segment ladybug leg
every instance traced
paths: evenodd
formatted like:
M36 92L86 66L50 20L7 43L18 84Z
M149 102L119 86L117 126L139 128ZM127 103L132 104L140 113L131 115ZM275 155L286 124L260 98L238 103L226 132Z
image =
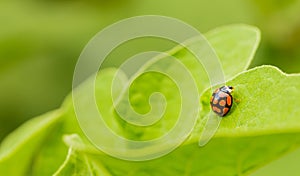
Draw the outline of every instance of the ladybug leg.
M234 102L239 103L241 102L240 99L233 98Z

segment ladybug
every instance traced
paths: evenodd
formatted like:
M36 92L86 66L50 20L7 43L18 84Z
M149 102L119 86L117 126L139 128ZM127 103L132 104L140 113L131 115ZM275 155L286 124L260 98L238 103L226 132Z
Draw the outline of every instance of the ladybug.
M232 106L233 100L231 93L234 89L232 86L222 86L214 91L210 99L210 104L212 109L218 116L223 117L229 112Z

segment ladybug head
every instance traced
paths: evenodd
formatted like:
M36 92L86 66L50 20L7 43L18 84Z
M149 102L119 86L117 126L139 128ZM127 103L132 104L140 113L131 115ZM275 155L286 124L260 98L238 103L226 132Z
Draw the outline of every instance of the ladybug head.
M231 86L223 86L219 89L222 91L228 93L230 93L235 89Z

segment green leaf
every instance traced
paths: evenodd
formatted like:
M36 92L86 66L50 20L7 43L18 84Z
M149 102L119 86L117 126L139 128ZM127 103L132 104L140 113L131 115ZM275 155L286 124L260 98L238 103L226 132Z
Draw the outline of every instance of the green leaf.
M42 145L47 144L47 138L49 134L55 127L59 121L62 113L59 109L58 111L53 111L45 114L39 117L33 119L24 124L12 133L1 143L0 154L0 166L1 174L8 175L26 175L32 173L31 166L32 162L35 158L39 150Z
M205 36L219 57L221 65L222 67L226 81L242 71L247 69L253 58L260 41L260 31L255 27L247 25L241 24L236 24L234 25L229 25L216 28L206 33ZM205 89L210 86L208 77L206 72L202 65L194 58L193 54L184 49L177 47L170 51L174 57L177 57L184 64L185 64L194 77L198 87L200 94ZM191 45L199 46L199 43L193 43Z
M262 134L272 132L283 132L296 130L296 132L299 130L300 124L296 123L300 114L299 106L300 102L297 101L300 96L299 88L300 86L300 74L290 74L292 75L285 74L275 67L271 66L262 66L250 70L241 74L236 78L234 80L228 81L228 85L233 85L235 89L233 95L237 102L234 103L232 111L228 114L228 118L224 118L220 127L220 133L223 135L231 134L233 128L236 135L247 133L256 134ZM206 91L203 95L201 99L204 108L202 112L204 114L210 111L207 100L211 95L211 91Z
M180 112L181 100L177 85L169 78L162 74L152 73L144 73L134 81L130 89L130 98L132 107L139 113L147 113L150 109L149 102L148 102L150 95L154 92L159 92L164 95L168 104L164 116L164 120L148 128L135 126L128 123L123 124L124 128L122 134L130 139L141 140L147 140L159 137L172 128L176 122L174 117L178 117ZM219 57L223 70L225 78L230 78L235 75L246 69L252 60L260 39L260 33L258 29L254 27L246 25L229 25L227 26L219 27L205 34L206 38L210 43ZM210 87L209 80L205 69L198 61L191 52L179 46L169 51L170 53L186 66L191 73L197 85L199 95L208 87ZM170 64L171 65L164 65L166 71L167 70L176 71L177 68ZM203 44L196 42L187 44L193 47ZM99 100L98 104L103 104L103 100ZM104 107L102 111L106 112ZM102 97L102 95L98 95L98 97ZM107 116L112 116L113 114Z
M34 158L31 161L31 165L29 175L52 175L63 162L67 153L68 148L61 139L63 134L66 132L64 127L65 123L61 121L66 117L61 117L60 121L54 125L56 127L50 128L46 128L48 134L47 135L44 139L43 143L36 149L35 150Z
M285 75L276 68L269 66L264 66L244 72L227 83L235 86L234 98L240 100L234 103L231 112L223 120L216 136L204 147L198 147L198 141L202 128L201 121L195 129L192 137L181 146L171 153L161 158L149 161L137 162L124 161L101 154L96 155L90 150L83 147L78 140L71 140L70 144L77 144L73 146L81 146L74 149L81 153L85 153L87 157L97 163L101 163L110 171L112 175L147 175L149 172L152 175L220 175L228 176L235 175L242 175L251 173L258 168L280 156L300 146L300 123L294 123L299 121L300 111L298 108L300 104L297 100L300 94L300 75ZM202 117L209 112L209 99L212 92L206 91L201 99L204 109Z
M77 152L70 147L68 153L68 154L64 162L60 167L59 170L53 175L57 176L74 175L74 176L81 175L85 176L86 175L95 176L99 175L104 176L111 176L111 174L102 166L100 162L96 162L89 158L83 153ZM75 134L73 135L67 136L65 137L67 141L74 141L75 146L76 144L83 145L83 141L80 138L80 137ZM69 144L73 145L70 143L69 143Z
M214 147L207 151L199 149L195 141L187 143L169 155L157 160L137 163L135 162L126 162L110 157L95 149L88 141L80 129L77 123L75 114L73 110L72 100L69 96L64 103L62 109L47 120L44 125L40 125L36 120L29 121L27 127L21 127L16 134L8 137L4 142L0 154L6 157L0 158L0 167L7 175L22 175L26 174L39 175L45 175L53 173L58 167L63 153L67 153L66 148L60 145L60 138L63 134L70 133L78 133L81 139L76 142L75 138L64 139L70 148L69 153L64 163L56 173L62 175L67 175L85 173L96 173L96 175L106 174L107 171L113 175L123 175L130 171L134 175L146 175L150 173L154 175L168 174L191 173L198 172L197 168L183 166L184 163L191 163L195 160L187 158L195 155L192 154L199 150L205 153L200 154L209 156L213 154ZM132 139L136 139L141 140L155 138L170 129L176 120L171 118L179 111L171 111L173 106L178 106L178 99L172 98L174 95L178 97L179 95L170 79L167 79L161 75L154 74L144 75L138 78L130 88L130 99L133 106L138 112L147 112L149 107L146 96L141 96L140 91L145 90L149 94L157 90L165 94L171 105L166 115L167 121L158 123L154 128L139 129L121 120L115 120L119 118L111 109L112 105L110 94L112 79L116 70L111 69L101 71L97 80L96 87L97 103L101 104L100 109L104 110L104 117L109 126L114 129L116 133ZM208 40L214 48L224 68L225 77L229 78L244 70L248 65L252 58L258 44L259 38L259 33L257 29L253 27L244 25L232 25L216 29L206 34ZM177 47L169 52L180 60L191 72L197 83L199 94L210 85L205 71L190 52L180 47ZM47 141L47 134L53 134L49 141L42 144L35 136L41 136L41 141ZM19 157L25 160L18 169L14 167L18 161ZM6 151L10 146L5 143L14 143L18 150L11 149ZM54 163L53 156L60 158ZM221 163L216 166L226 167ZM26 138L20 134L27 134ZM49 166L49 169L45 169L44 166ZM225 141L220 141L220 146ZM84 95L84 89L80 92ZM193 43L190 45L197 45L197 43ZM153 83L151 85L147 84L149 82ZM204 172L209 170L204 168ZM55 133L58 128L59 132ZM49 127L53 124L53 128ZM98 129L94 129L96 133ZM165 167L159 167L165 165Z

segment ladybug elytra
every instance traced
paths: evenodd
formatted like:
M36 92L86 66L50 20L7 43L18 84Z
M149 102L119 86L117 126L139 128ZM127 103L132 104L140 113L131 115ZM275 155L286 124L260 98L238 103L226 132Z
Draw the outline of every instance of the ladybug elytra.
M231 86L222 86L214 91L212 95L210 100L210 104L212 109L218 116L223 117L229 112L232 106L233 100L231 93L232 92L234 88Z

